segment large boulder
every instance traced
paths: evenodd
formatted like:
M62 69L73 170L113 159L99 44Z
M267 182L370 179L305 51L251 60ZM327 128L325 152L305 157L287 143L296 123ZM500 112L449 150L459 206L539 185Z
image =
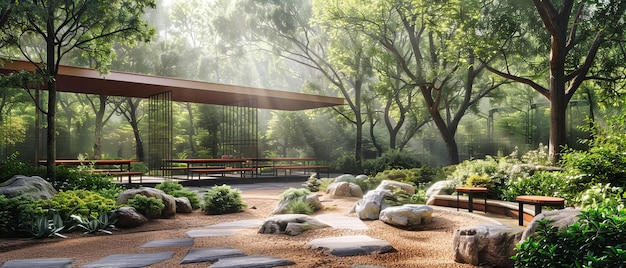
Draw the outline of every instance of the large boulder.
M415 187L409 184L390 180L383 180L379 186L375 189L367 192L362 199L355 204L354 211L361 220L375 220L379 219L380 210L381 211L394 205L386 201L386 197L393 197L393 191L397 188L404 190L407 194L411 195L415 194Z
M129 207L125 206L113 211L110 218L112 221L115 220L115 226L119 228L134 228L142 225L148 222L149 220L147 217L136 211L135 207Z
M407 204L400 206L388 207L380 212L379 219L384 222L391 225L398 226L411 229L412 228L427 224L431 222L432 218L433 209L429 206L425 205L411 204Z
M176 212L179 213L191 213L193 212L193 208L191 204L191 203L187 197L176 197L174 198L176 205Z
M429 187L426 192L426 197L430 198L437 195L451 194L454 190L453 186L451 185L454 185L454 181L448 180L442 180L444 181L440 181L436 182Z
M455 261L461 263L468 263L476 266L481 265L497 267L514 267L514 261L510 258L515 255L516 245L520 240L522 235L523 229L504 225L478 225L465 227L456 230L453 236L453 248Z
M314 218L304 214L284 214L280 215L276 215L266 219L260 228L258 233L269 234L285 234L294 236L306 231L311 230L329 227L330 226Z
M392 205L384 201L385 197L391 196L392 192L389 190L380 189L376 189L366 193L361 200L360 200L355 204L354 211L359 219L364 220L375 220L379 219L380 212L381 210L392 206Z
M36 200L43 200L52 198L56 194L58 193L51 184L42 178L37 176L28 177L21 175L15 175L7 181L0 183L0 194L9 197L13 197L21 195L29 196Z
M356 179L356 177L350 174L344 174L336 177L335 178L334 182L354 182Z
M313 209L315 211L321 210L324 207L318 197L315 193L314 193L307 195L304 199L304 201L310 205ZM289 205L293 202L300 200L301 199L295 198L291 199L281 200L277 205L273 212L273 214L282 214L287 213Z
M579 220L578 216L580 213L580 209L570 208L564 208L566 209L544 211L533 218L533 219L528 225L523 234L521 239L522 241L529 237L534 235L535 232L540 220L548 220L548 226L556 227L559 230L563 230L572 224Z
M363 192L360 186L354 183L348 182L334 182L327 187L327 191L326 191L329 195L339 197L361 197L363 196Z
M135 189L129 189L119 194L117 200L117 204L127 204L129 199L132 199L137 194L143 195L149 197L153 197L162 200L165 206L161 212L161 218L174 218L176 214L176 208L177 210L176 202L173 196L167 194L161 190L153 188L147 187L142 187Z
M381 189L393 191L395 188L399 188L406 192L407 194L411 195L415 194L415 188L413 185L406 183L390 180L383 180L377 188L377 189Z

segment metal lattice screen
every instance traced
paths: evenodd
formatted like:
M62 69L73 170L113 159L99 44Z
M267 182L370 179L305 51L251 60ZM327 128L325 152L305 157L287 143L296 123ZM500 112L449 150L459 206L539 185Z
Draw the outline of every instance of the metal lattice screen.
M223 106L223 120L221 125L222 139L222 143L220 149L222 155L237 158L258 158L258 108L251 108L256 106L256 100L247 100L233 104L233 106Z
M171 169L165 169L166 165L165 159L172 159L173 138L172 115L172 107L171 92L166 92L154 95L149 98L149 125L148 154L148 166L150 170L164 177L171 177Z

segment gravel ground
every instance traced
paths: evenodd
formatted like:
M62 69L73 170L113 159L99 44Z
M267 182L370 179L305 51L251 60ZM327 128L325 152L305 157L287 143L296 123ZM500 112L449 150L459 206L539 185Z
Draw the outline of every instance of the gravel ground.
M405 230L390 226L378 220L364 222L370 229L361 231L328 228L306 232L298 236L259 234L253 229L242 231L234 235L221 237L196 238L193 248L204 248L218 246L227 246L241 250L249 255L267 255L292 260L297 264L290 267L350 267L355 264L391 267L474 267L470 265L455 263L452 250L452 236L455 229L464 226L491 223L482 219L451 211L435 210L432 222L419 230ZM21 239L0 239L0 262L15 259L42 258L73 258L76 268L112 254L141 253L165 251L175 251L174 258L149 267L176 267L190 248L186 247L151 248L138 248L141 244L155 240L187 237L186 231L214 224L245 219L263 219L269 216L278 202L278 196L284 189L245 190L242 195L249 207L244 212L233 214L214 216L204 215L200 210L189 214L178 214L175 219L158 219L138 228L114 231L114 235L95 235L85 236L79 233L70 233L68 239L47 239L43 240ZM332 236L363 235L388 241L398 252L350 257L335 257L318 250L304 249L304 245L312 239ZM354 216L350 211L357 198L334 198L320 194L320 199L326 208L316 214L332 213L341 215ZM184 267L207 267L208 263L180 265Z

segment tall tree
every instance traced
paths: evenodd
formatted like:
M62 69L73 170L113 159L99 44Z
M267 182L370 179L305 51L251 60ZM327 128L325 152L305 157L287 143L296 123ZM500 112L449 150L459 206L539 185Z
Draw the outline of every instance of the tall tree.
M466 3L471 1L416 1L410 0L390 1L356 1L318 0L319 6L326 9L327 19L342 25L343 28L357 30L367 35L394 56L400 66L404 77L410 85L418 89L422 96L427 109L432 119L446 145L449 163L454 165L460 161L455 135L461 120L471 107L497 87L499 83L486 84L480 87L475 87L475 83L482 80L481 75L485 67L479 62L475 62L474 51L462 49L456 44L463 38L463 31L466 19L475 16L476 9Z
M550 122L549 153L553 161L559 161L562 148L567 142L566 112L568 104L576 92L585 81L594 80L601 82L614 82L624 78L623 69L626 62L623 47L626 25L626 1L586 1L564 0L557 1L535 0L531 2L518 3L512 2L486 1L485 7L494 12L485 12L485 19L492 21L501 20L507 15L512 25L522 25L522 27L501 27L480 29L476 32L487 32L494 31L498 34L515 37L506 41L511 44L503 53L485 53L484 58L496 58L500 64L487 66L490 71L507 79L527 85L545 97L550 102ZM536 46L540 51L536 54L542 57L531 60L509 60L522 57L527 49L524 45L532 42L545 42ZM546 75L536 75L537 65L542 66L549 71ZM540 21L543 25L536 28L532 28L534 21ZM525 16L510 16L521 13ZM615 84L607 83L606 86L615 86ZM487 52L495 50L482 48ZM530 74L523 70L531 70Z
M45 85L48 91L47 118L47 177L54 180L56 176L56 125L55 121L57 100L56 76L63 57L72 50L81 50L85 56L96 59L98 69L104 72L114 55L111 48L115 41L133 43L137 41L149 41L155 31L141 19L145 9L155 7L155 0L51 0L45 1L27 0L25 1L15 1L15 5L7 20L7 24L12 25L13 29L2 28L2 34L15 46L19 48L23 56L36 66L37 72L48 77ZM40 47L44 49L35 49Z

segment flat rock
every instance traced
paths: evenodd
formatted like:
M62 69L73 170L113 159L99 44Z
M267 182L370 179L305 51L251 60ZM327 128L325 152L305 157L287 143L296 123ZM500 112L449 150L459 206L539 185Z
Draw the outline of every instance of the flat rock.
M227 236L232 235L240 231L240 229L221 229L217 228L219 229L198 229L190 230L186 232L188 236L193 238L198 237L208 237L223 236Z
M214 229L252 229L259 228L263 223L263 221L259 219L251 219L247 220L243 220L230 222L221 223L208 226L207 228Z
M0 267L5 268L68 268L72 267L73 259L67 258L42 258L38 259L25 259L11 260L3 263Z
M192 238L182 238L178 239L174 239L156 240L145 243L140 246L140 247L144 248L157 247L172 247L189 246L193 246L194 244L194 239Z
M328 251L329 254L340 257L351 256L388 253L396 251L389 243L383 240L372 238L366 235L359 235L357 236L345 236L325 238L315 239L309 242L305 246L305 248L312 249L320 249Z
M366 230L369 228L361 220L355 217L351 217L334 214L323 214L316 216L316 219L336 229L341 229L362 230Z
M247 255L245 253L237 249L226 247L213 247L215 248L195 249L189 250L188 252L180 263L182 264L204 262L214 262L224 258L242 257Z
M154 253L149 253L127 254L117 254L111 255L94 262L93 262L81 267L85 268L106 267L126 268L143 267L158 263L171 258L174 254L174 252L158 252Z
M208 266L211 268L263 268L269 268L279 266L286 266L293 265L296 263L289 260L277 258L269 256L246 256L244 257L238 257L221 259L212 265Z

